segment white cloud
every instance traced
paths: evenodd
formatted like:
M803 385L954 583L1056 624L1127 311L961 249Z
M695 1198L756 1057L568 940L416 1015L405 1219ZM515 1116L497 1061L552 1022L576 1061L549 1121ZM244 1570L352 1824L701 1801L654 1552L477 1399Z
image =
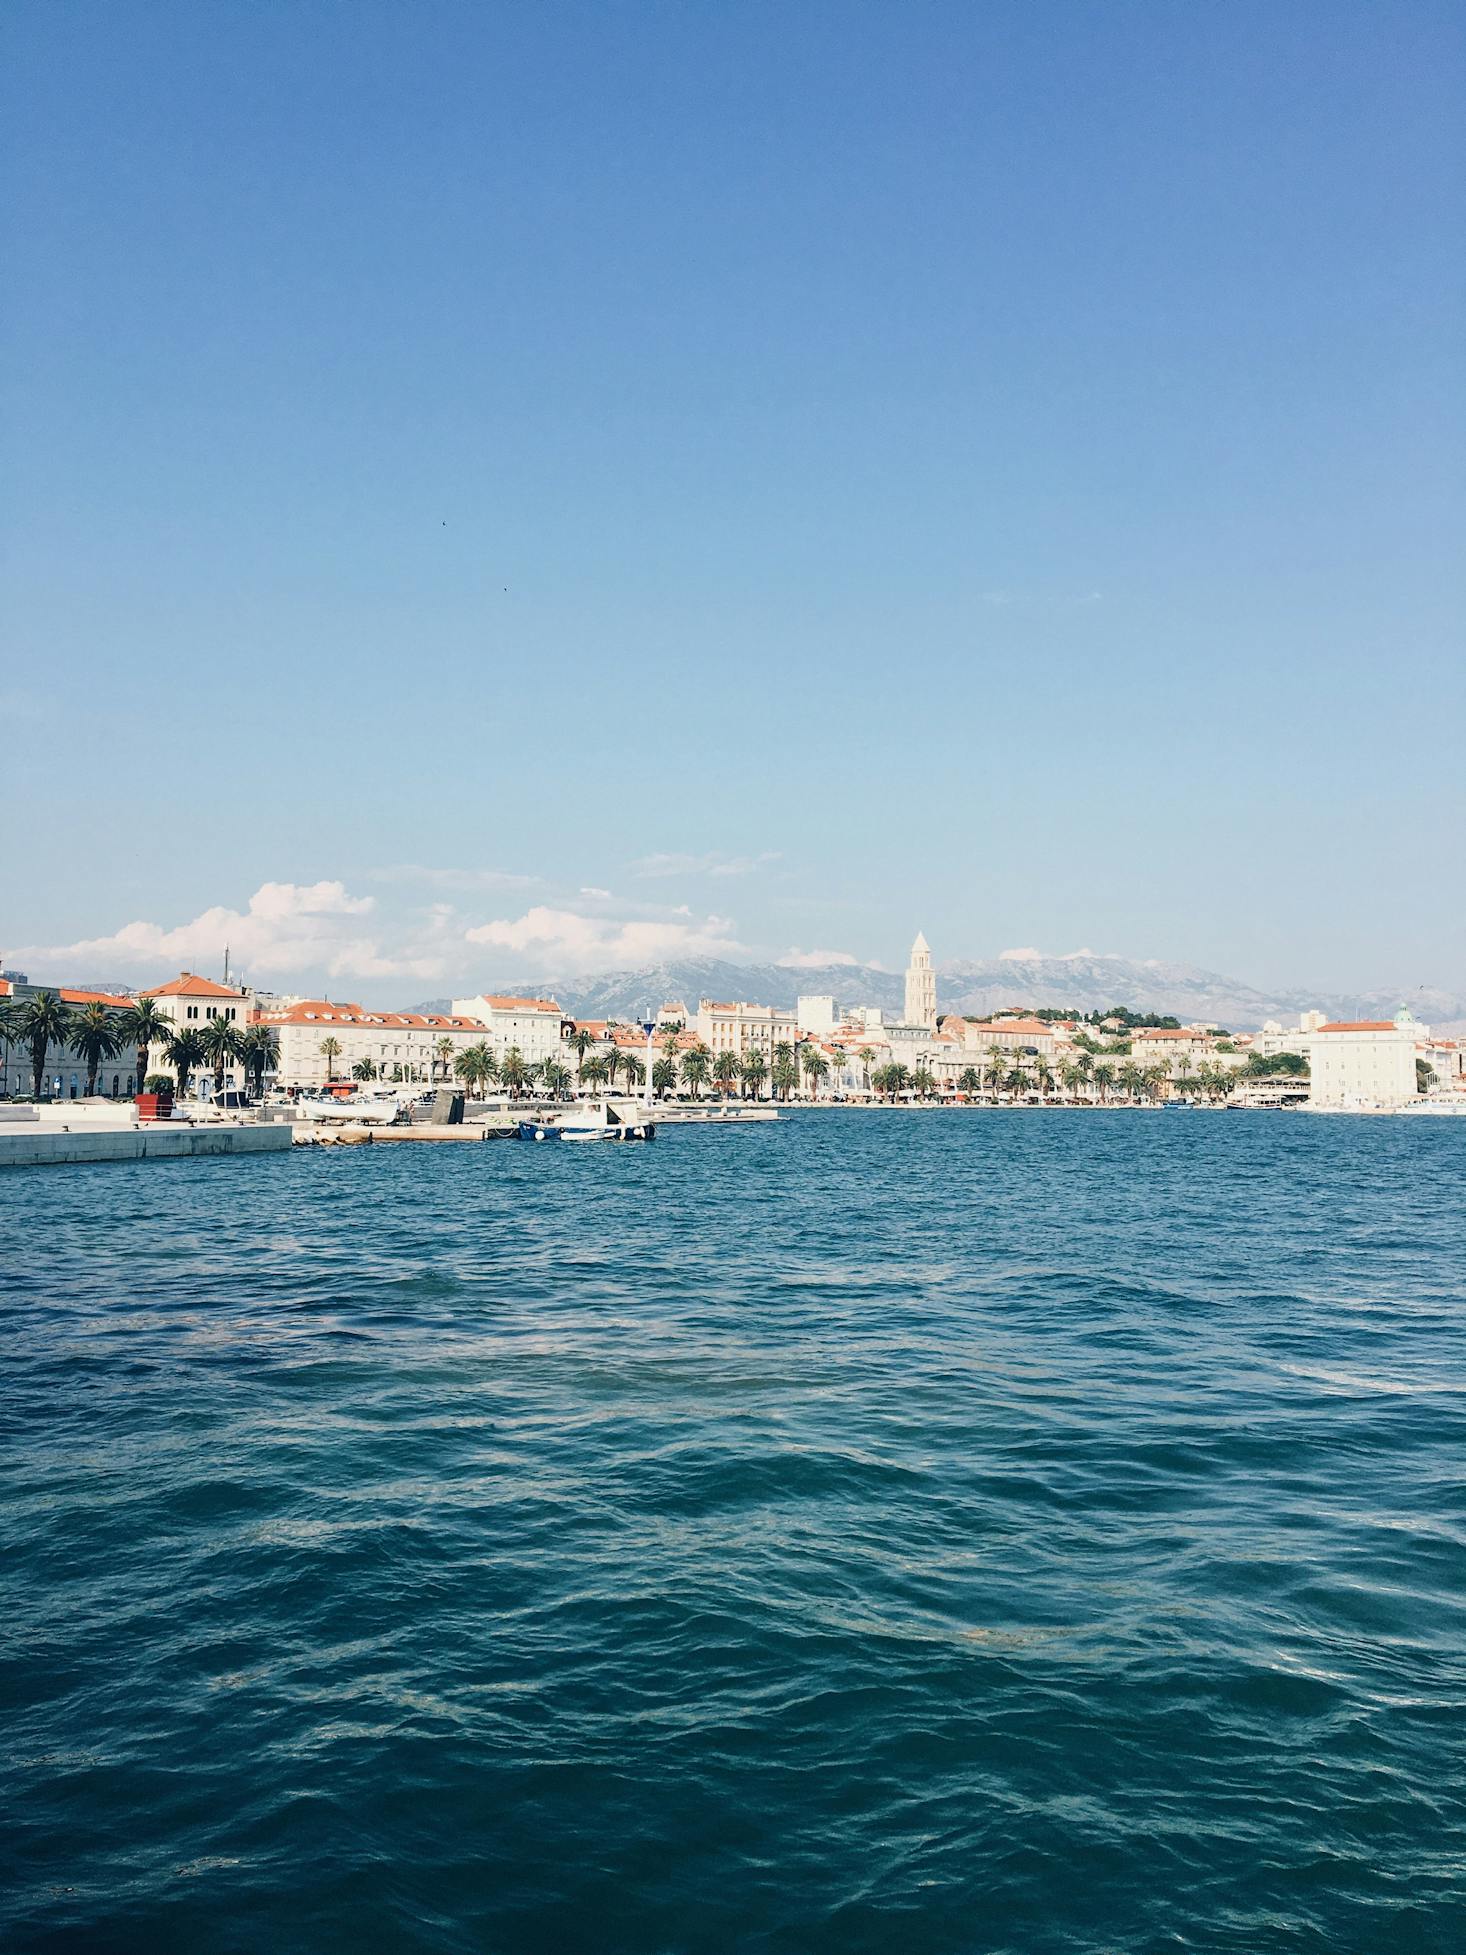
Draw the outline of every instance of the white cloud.
M580 897L591 900L610 901L612 894L610 890L594 886L585 886L580 889Z
M703 854L669 853L653 853L630 864L631 874L646 879L698 874L720 877L742 876L750 874L780 859L780 851L767 850L753 855L731 855L719 852L708 852Z
M376 935L362 935L360 921L375 910L374 898L351 896L340 881L330 880L308 885L268 882L255 891L244 911L216 905L187 922L169 927L143 919L130 922L112 934L61 945L23 947L14 957L74 979L114 975L152 982L191 967L210 975L220 970L227 945L232 969L257 983L308 972L350 978L437 978L444 973L444 957L432 944L405 942L385 951Z
M793 945L778 961L779 967L794 969L812 969L833 966L861 968L859 960L849 952L816 948L804 951Z
M731 920L713 915L702 918L590 918L569 910L541 905L530 908L521 917L494 919L467 930L466 942L511 954L517 964L549 976L606 968L636 968L672 958L696 956L735 957L747 954L734 936Z

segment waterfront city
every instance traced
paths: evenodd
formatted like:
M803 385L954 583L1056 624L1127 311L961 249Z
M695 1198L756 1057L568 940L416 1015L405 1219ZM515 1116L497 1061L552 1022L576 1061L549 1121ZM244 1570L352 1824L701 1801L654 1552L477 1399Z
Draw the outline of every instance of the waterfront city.
M576 1019L553 999L482 993L453 999L451 1012L398 1011L339 1000L272 993L187 971L135 995L35 984L18 972L0 974L0 1083L8 1100L58 1107L122 1101L162 1090L182 1109L192 1100L248 1108L272 1095L319 1095L350 1084L441 1085L558 1100L623 1090L664 1104L707 1097L791 1105L1290 1106L1357 1112L1466 1109L1466 1043L1433 1035L1403 1006L1392 1020L1332 1021L1314 1010L1294 1024L1235 1029L1124 1010L1006 1009L981 1018L940 1011L932 953L920 932L911 947L902 1014L830 995L801 995L791 1008L740 1000L662 1000L638 1021Z

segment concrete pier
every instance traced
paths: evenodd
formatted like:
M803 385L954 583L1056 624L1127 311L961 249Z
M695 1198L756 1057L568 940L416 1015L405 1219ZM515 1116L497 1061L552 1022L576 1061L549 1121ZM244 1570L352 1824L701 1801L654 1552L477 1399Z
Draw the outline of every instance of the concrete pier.
M28 1166L251 1155L287 1150L291 1144L290 1128L254 1125L158 1123L118 1126L79 1121L74 1127L47 1119L33 1122L0 1124L0 1168Z

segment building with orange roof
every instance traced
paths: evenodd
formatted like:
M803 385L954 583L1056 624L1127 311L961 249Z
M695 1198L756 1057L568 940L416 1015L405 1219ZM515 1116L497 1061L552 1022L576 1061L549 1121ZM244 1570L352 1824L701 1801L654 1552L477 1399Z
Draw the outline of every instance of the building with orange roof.
M460 1013L440 1014L368 1010L356 1002L298 998L259 1012L258 1022L272 1031L279 1048L276 1083L291 1089L319 1087L331 1080L353 1078L357 1068L372 1068L365 1076L424 1085L438 1079L451 1079L457 1058L470 1046L487 1042L486 1028L479 1020Z
M178 1030L203 1031L211 1020L222 1019L243 1033L255 1016L254 993L251 988L218 982L189 971L181 971L176 979L140 992L140 997L153 999L160 1013ZM226 1090L243 1088L247 1084L242 1061L224 1068L223 1083ZM174 1069L166 1062L159 1047L152 1048L149 1061L150 1071L175 1077Z
M72 1011L83 1011L97 1003L120 1014L134 1003L132 995L124 991L106 991L53 984L35 984L23 973L12 971L0 975L0 1003L21 1007L42 992L52 993ZM74 1100L84 1097L89 1068L86 1060L73 1048L51 1046L46 1056L42 1084L42 1098ZM136 1090L135 1049L123 1045L111 1061L104 1061L97 1070L97 1095L111 1099L129 1099ZM30 1096L33 1086L32 1056L23 1042L0 1047L0 1097Z
M1419 1025L1404 1007L1391 1021L1330 1021L1318 1026L1309 1038L1310 1105L1333 1109L1370 1109L1403 1105L1417 1097L1419 1090L1416 1067L1418 1043L1429 1040L1429 1028Z
M478 994L471 997L455 998L452 1003L453 1014L473 1019L483 1026L483 1035L498 1058L512 1047L517 1049L527 1063L540 1064L551 1059L564 1061L564 1046L574 1024L555 1000L496 994Z

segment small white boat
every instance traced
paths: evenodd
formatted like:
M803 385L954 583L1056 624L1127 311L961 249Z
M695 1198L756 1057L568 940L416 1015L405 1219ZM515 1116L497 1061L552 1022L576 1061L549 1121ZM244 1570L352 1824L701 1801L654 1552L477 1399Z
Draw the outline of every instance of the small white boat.
M655 1138L656 1124L645 1107L631 1101L599 1101L568 1107L562 1112L520 1121L518 1130L520 1139L534 1141L650 1141Z
M394 1125L406 1108L418 1099L418 1090L414 1088L404 1092L399 1089L379 1089L375 1092L300 1101L294 1107L295 1118L314 1123L339 1122L355 1125Z

